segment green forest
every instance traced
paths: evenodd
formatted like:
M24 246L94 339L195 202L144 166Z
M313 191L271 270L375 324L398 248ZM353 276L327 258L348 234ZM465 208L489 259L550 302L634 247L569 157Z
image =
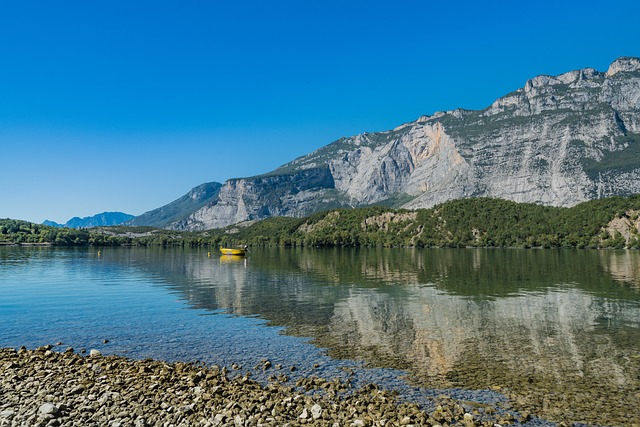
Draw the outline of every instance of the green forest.
M473 198L450 201L429 209L410 210L394 209L378 206L354 209L335 209L315 214L305 218L273 217L245 226L241 224L225 228L196 232L185 232L147 227L128 227L120 226L79 229L56 228L13 219L0 220L0 244L41 244L61 246L78 245L109 246L200 246L213 247L246 244L252 246L375 247L497 247L544 248L640 248L640 194L629 197L615 197L585 202L570 208L553 207L488 198Z

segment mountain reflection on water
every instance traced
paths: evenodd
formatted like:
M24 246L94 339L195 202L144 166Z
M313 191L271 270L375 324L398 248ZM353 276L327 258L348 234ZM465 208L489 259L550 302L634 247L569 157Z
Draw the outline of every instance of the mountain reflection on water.
M136 253L145 257L133 263L162 280L193 307L210 310L225 309L234 314L264 318L272 325L284 326L288 334L311 337L316 345L327 348L331 357L363 360L370 366L407 369L416 384L427 387L495 388L504 392L520 407L556 420L582 420L589 423L627 425L629 421L640 417L637 404L640 400L640 253L623 251L494 250L473 249L455 250L386 250L382 249L340 250L287 249L255 250L248 259L230 260L207 257L202 251L147 249ZM128 259L127 251L115 251L114 256Z

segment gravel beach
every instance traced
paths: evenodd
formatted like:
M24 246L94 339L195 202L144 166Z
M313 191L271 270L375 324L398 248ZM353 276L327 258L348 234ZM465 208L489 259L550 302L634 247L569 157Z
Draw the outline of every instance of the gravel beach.
M82 355L69 348L62 352L56 351L50 345L33 350L0 348L0 426L288 426L308 425L337 427L434 425L493 426L497 423L504 425L518 421L508 414L498 415L495 408L454 401L446 397L438 398L435 412L427 413L414 404L399 402L394 394L371 385L354 390L345 381L320 379L316 377L302 378L293 385L286 375L293 367L272 366L268 359L248 370L237 370L204 365L200 363L169 363L153 360L133 360L117 356L102 356L96 349ZM251 370L272 370L269 384L261 384L251 379Z

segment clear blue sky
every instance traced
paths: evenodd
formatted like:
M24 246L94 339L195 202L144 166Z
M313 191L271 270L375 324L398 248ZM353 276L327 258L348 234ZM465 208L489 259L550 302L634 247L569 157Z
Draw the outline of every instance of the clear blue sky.
M74 216L87 216L106 211L121 211L137 215L170 202L201 183L263 173L344 136L389 129L423 115L459 107L479 110L538 74L556 74L589 66L603 71L619 56L640 56L640 2L630 1L444 2L414 1L161 1L6 1L0 2L0 216L40 222L47 218L62 223Z

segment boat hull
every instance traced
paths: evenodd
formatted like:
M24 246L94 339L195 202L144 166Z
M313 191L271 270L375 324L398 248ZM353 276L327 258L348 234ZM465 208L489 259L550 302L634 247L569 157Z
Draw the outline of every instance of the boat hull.
M220 252L224 255L242 256L246 255L246 250L244 249L224 248L220 247Z

